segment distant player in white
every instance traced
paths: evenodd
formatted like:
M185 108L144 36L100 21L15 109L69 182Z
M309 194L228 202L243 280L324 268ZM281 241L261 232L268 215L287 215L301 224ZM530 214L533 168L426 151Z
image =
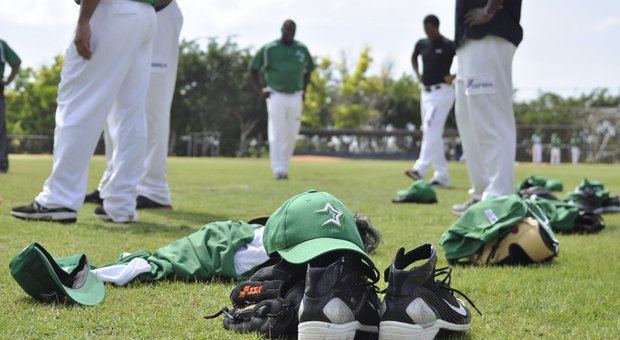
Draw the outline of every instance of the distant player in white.
M536 130L536 131L533 135L532 134L531 141L532 163L538 164L542 163L542 157L543 149L542 142L543 136L540 130Z
M573 165L579 164L579 160L581 152L581 147L582 141L578 134L573 134L573 135L570 140L571 148L571 161Z
M271 167L275 179L281 180L288 179L288 163L294 152L296 138L299 132L301 121L303 99L305 90L310 81L310 75L314 68L314 64L311 56L305 45L294 39L296 31L296 24L291 20L286 20L281 29L281 38L264 45L255 55L250 64L250 73L253 84L261 99L267 101L268 121L268 133Z
M561 140L555 131L551 136L550 146L550 164L560 164L561 162Z
M120 152L112 159L113 170L102 207L97 208L105 218L118 222L132 222L138 219L135 207L136 188L142 176L146 136L145 100L149 78L153 36L156 28L156 16L153 7L155 0L82 0L74 41L69 47L65 55L58 92L52 173L31 205L13 208L12 215L21 219L67 222L77 221L77 211L83 204L88 178L88 167L106 120L113 109L117 117L115 129L122 128L128 135L118 139L116 147Z
M172 208L172 203L167 176L167 160L170 124L170 113L176 80L179 48L179 37L183 22L183 17L176 0L161 0L155 7L157 15L157 29L154 37L150 79L146 99L147 128L147 141L146 158L144 159L145 173L138 186L137 209L154 208ZM113 171L114 148L118 136L111 135L114 129L106 128L104 132L106 151L107 168L100 182L98 189L86 196L85 201L97 203L101 201ZM108 126L112 127L117 116L113 113L108 119Z
M455 53L453 42L441 35L439 31L439 19L434 15L428 15L423 22L427 39L421 39L416 43L411 61L415 73L422 84L421 99L421 121L423 134L420 154L413 167L404 173L415 180L424 178L428 167L432 164L434 168L434 174L431 180L431 184L445 187L449 187L451 183L448 172L443 139L444 126L449 113L454 103L455 95L450 70ZM418 56L422 56L423 66L423 74L419 75Z

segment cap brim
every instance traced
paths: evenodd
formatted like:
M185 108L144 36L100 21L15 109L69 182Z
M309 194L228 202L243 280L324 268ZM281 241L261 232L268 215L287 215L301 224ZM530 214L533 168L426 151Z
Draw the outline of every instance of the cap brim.
M71 288L63 285L55 272L53 267L46 256L41 256L48 271L50 276L60 289L64 291L68 299L76 303L90 306L99 304L105 299L105 288L103 282L94 274L89 269L84 284L79 288Z
M321 255L334 251L352 251L359 254L370 264L375 265L365 252L352 242L343 239L327 238L317 238L315 239L311 239L288 248L276 251L287 261L294 264L300 264L308 262Z

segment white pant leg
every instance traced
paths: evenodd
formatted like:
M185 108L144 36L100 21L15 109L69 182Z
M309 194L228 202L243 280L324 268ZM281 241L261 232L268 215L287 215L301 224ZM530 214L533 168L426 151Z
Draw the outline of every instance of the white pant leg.
M172 1L167 7L157 13L157 29L153 44L153 55L151 73L146 100L147 130L147 147L145 161L145 173L138 186L138 194L146 197L158 203L166 205L172 205L172 201L167 176L167 161L170 125L170 113L175 87L178 63L179 37L183 21L182 15L176 1Z
M269 148L272 172L275 174L283 174L287 173L287 156L286 158L287 128L286 120L288 102L286 94L276 92L272 92L270 96L267 100L268 122L268 132Z
M550 153L550 163L553 164L560 164L561 160L561 153L560 148L556 147L552 147Z
M540 164L538 163L542 163L542 155L543 149L541 144L539 143L534 143L536 144L532 145L532 157L533 163Z
M154 15L152 7L143 3L125 0L102 0L90 21L92 34L90 43L93 54L91 59L87 60L78 55L73 42L66 53L58 93L58 105L56 113L56 124L54 140L54 160L51 174L44 184L42 192L34 199L40 204L49 208L63 207L78 210L83 203L86 190L89 164L107 117L132 64L137 50L144 40Z
M580 153L580 148L573 146L571 148L571 158L572 164L576 165L577 164L579 163Z
M113 140L112 173L110 179L101 192L101 196L104 200L103 207L110 218L116 222L126 222L138 220L136 209L137 186L144 173L144 157L146 145L146 124L145 101L149 78L153 36L155 32L156 23L154 11L152 11L144 30L143 39L137 44L132 57L132 64L122 84L115 103L115 107L108 121L111 136Z
M421 90L421 96L420 105L422 138L420 152L418 158L414 164L413 169L416 170L423 178L425 175L427 170L431 163L431 145L428 141L429 137L428 130L426 122L427 116L432 115L434 110L430 96L428 92Z
M478 183L488 182L483 192L482 199L492 196L512 194L514 187L514 165L516 153L516 127L514 113L512 105L512 61L516 47L505 39L493 36L488 36L479 40L466 40L463 46L458 50L459 60L459 74L468 103L469 117L465 123L462 118L459 123L467 126L466 131L476 137L463 139L467 157L467 164L470 177L482 167L486 168L486 179ZM478 151L473 160L466 143L470 144L476 142ZM475 188L474 192L479 192L479 188Z
M293 156L297 138L300 129L303 101L302 92L298 92L293 94L287 95L288 99L286 118L286 132L285 147L286 167L288 172L288 163Z

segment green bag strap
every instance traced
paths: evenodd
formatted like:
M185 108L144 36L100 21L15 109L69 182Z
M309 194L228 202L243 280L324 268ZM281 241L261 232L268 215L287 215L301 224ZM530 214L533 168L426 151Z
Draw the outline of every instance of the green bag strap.
M549 219L539 206L529 199L525 199L526 206L528 211L534 217L550 236L554 244L559 244L559 240L556 237L549 224Z

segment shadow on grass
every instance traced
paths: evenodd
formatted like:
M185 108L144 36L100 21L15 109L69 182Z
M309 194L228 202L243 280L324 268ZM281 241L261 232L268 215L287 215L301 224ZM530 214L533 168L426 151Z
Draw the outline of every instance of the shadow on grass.
M90 306L79 305L81 304L74 303L66 299L57 299L45 301L39 300L29 296L22 296L15 300L16 304L24 305L30 307L45 307L51 309L51 310L59 308L75 309L80 308L87 308Z
M180 221L187 223L188 222L201 226L208 223L216 221L223 221L231 219L230 217L217 214L213 214L204 212L190 211L175 209L170 210L168 209L155 209L153 210L148 210L148 213L161 217L164 217ZM239 219L233 217L232 219Z

